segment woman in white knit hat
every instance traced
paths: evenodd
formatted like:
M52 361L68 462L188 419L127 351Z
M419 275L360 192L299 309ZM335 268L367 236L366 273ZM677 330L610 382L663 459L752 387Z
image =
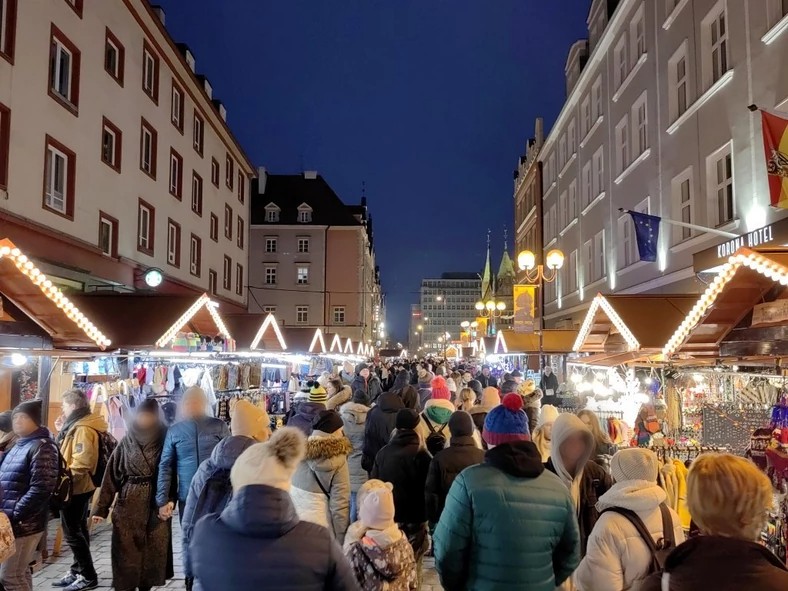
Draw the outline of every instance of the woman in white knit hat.
M674 547L685 540L679 516L665 505L666 493L657 485L658 459L653 451L641 448L630 448L618 452L611 459L611 472L616 483L599 499L597 507L602 513L594 528L588 541L587 552L574 576L577 589L581 591L627 591L647 575L652 562L652 554L646 542L631 519L632 515L641 521L655 544L671 538ZM620 511L631 512L629 517ZM665 522L669 528L666 534Z

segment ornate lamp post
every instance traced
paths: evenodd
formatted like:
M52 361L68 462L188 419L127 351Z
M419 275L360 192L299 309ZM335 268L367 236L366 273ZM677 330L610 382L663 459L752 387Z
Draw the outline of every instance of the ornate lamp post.
M475 307L481 317L490 319L487 329L487 336L492 336L495 332L495 320L501 316L506 307L505 302L491 299L486 302L480 300L476 302Z

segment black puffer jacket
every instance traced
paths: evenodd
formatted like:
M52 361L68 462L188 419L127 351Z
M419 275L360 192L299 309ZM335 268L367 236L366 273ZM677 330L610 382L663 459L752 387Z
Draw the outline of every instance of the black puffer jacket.
M359 390L364 391L367 395L372 403L375 403L383 391L382 385L380 379L374 372L371 372L366 380L360 375L357 374L350 386L353 393Z
M377 402L367 415L362 460L362 466L366 471L371 472L377 454L384 446L388 444L392 433L395 427L397 412L405 407L400 397L394 392L382 393Z
M778 558L767 549L753 542L718 536L700 536L687 540L669 555L665 567L665 575L669 580L669 591L696 591L702 589L714 590L718 589L772 591L785 591L788 587L788 571ZM639 588L643 591L659 591L665 588L662 584L663 574L659 573L648 578Z
M264 485L245 486L237 491L221 514L209 514L198 522L195 528L190 549L195 577L195 590L210 591L246 591L254 589L286 589L294 591L356 591L358 587L354 575L339 546L325 527L299 520L288 492Z
M451 437L450 446L437 453L431 461L426 484L426 503L428 520L432 523L437 523L443 510L448 492L456 477L466 468L484 462L485 452L477 447L474 438L470 436Z
M378 452L370 477L392 483L395 508L395 520L399 523L417 524L426 522L425 486L431 458L429 452L423 447L419 434L412 430L403 430L397 432L392 438L390 443Z
M0 467L0 485L3 491L1 510L9 517L16 537L24 537L44 531L47 523L50 497L56 486L59 469L59 459L57 447L49 432L45 427L41 427L29 436L20 438L11 450L4 455Z

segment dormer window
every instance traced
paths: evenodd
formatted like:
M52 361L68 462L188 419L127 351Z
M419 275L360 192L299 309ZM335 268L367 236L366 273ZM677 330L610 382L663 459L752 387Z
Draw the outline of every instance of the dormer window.
M279 222L280 216L280 209L277 205L273 203L269 203L265 208L265 221L269 223L275 223Z
M312 213L313 211L311 207L305 203L302 203L298 208L298 223L310 223L312 220Z

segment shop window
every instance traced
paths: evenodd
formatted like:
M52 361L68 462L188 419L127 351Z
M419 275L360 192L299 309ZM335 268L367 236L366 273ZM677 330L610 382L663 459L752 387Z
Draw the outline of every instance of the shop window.
M141 252L153 257L154 251L155 223L155 208L140 198L138 205L138 228L137 249Z
M62 144L47 135L46 142L46 149L44 183L44 208L48 210L73 220L75 191L76 155Z
M103 121L101 143L101 160L117 172L121 172L122 136L122 132L104 116Z
M53 24L51 28L50 51L49 80L49 95L71 112L76 114L78 110L81 54L77 47Z
M118 219L101 212L99 214L99 228L98 245L102 252L110 257L117 258L118 254Z
M159 58L147 41L143 41L143 67L142 88L145 94L149 96L158 105L159 85L159 75L160 65Z
M107 73L122 86L124 82L125 58L125 49L116 36L107 28L105 35L104 68Z

